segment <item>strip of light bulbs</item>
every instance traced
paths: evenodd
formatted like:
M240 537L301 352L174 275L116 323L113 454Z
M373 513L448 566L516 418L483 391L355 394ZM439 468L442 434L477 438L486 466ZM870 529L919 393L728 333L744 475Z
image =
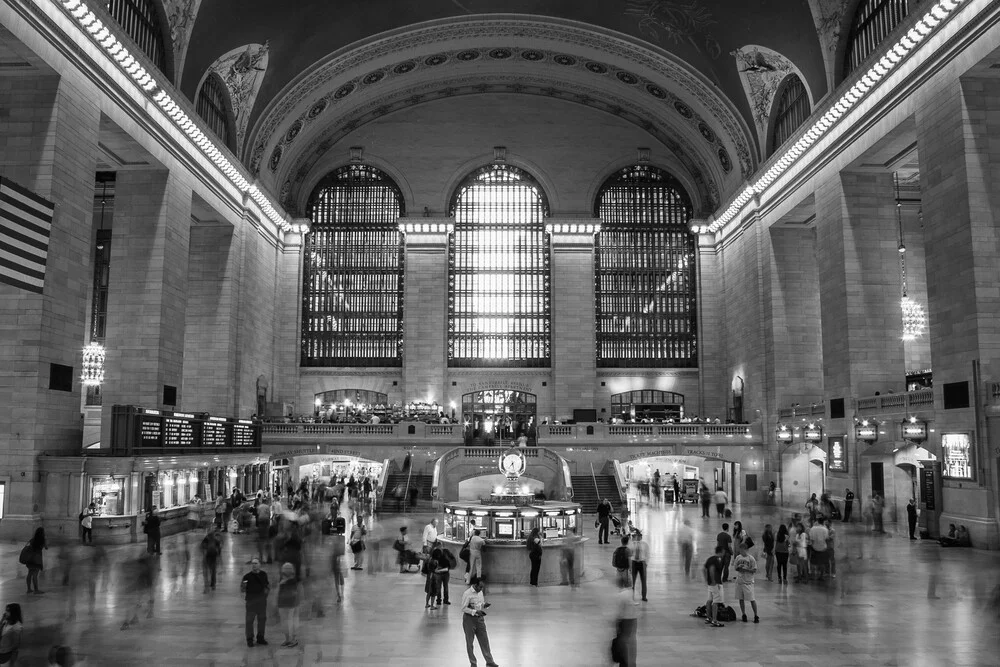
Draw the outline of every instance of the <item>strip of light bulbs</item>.
M708 226L709 232L716 233L733 220L747 203L764 192L769 185L795 163L800 156L827 133L836 123L871 91L877 83L894 68L966 0L939 0L927 13L862 76L860 80L831 105L830 109L806 131L792 147L787 150L763 176L739 193L724 213Z
M98 45L102 47L119 68L131 77L144 92L150 95L163 112L220 171L242 192L248 195L260 208L266 217L283 232L290 232L294 229L272 204L265 194L255 185L250 183L237 167L223 154L198 126L129 52L127 47L119 41L97 16L82 0L52 0L56 4L62 6L79 24Z

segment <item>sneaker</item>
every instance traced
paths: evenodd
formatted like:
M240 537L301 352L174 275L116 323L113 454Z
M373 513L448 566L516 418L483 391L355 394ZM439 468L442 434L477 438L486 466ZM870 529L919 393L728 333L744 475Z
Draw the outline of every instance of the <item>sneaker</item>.
M717 622L712 622L710 623L711 627L725 627L724 624Z
M748 618L746 614L743 614L742 617L742 622L748 622Z
M759 616L755 616L753 622L755 624L760 622Z

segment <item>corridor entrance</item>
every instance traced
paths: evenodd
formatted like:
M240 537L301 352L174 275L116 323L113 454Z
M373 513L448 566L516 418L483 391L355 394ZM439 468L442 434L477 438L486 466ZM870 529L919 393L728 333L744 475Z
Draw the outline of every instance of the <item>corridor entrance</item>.
M463 421L466 425L467 440L478 438L489 440L514 440L525 434L530 443L534 443L537 417L537 396L530 393L506 389L492 389L463 394L462 407Z

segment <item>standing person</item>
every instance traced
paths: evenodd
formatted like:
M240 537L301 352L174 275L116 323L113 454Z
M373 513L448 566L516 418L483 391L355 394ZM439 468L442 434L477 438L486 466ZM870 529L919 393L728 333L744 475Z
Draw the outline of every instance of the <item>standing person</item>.
M797 570L796 577L792 580L797 583L808 580L808 552L807 548L808 544L808 538L803 524L797 523L795 529L794 544Z
M621 537L621 545L615 549L612 556L612 565L616 570L617 576L617 580L619 588L626 588L630 586L630 575L631 557L632 553L629 544L630 537L626 534Z
M609 544L609 532L610 516L612 512L612 507L610 501L605 497L598 505L597 509L599 529L598 535L599 539L598 544Z
M722 583L728 582L729 578L729 567L733 554L733 539L729 532L729 523L723 523L722 530L717 536L717 548L722 547L720 570L721 578Z
M299 620L299 606L303 597L303 587L300 580L296 575L296 567L291 563L284 563L281 568L277 600L279 613L285 632L285 640L281 645L285 647L293 647L298 644L297 635Z
M827 569L827 544L829 536L829 532L822 522L818 522L808 530L809 541L812 551L810 561L819 581L824 581Z
M835 540L835 532L831 522L830 518L823 519L823 524L828 531L827 544L827 563L831 578L836 578Z
M702 518L709 518L710 514L711 494L707 486L702 482L699 492L702 510Z
M267 573L260 569L261 559L255 556L251 560L251 571L244 575L241 582L241 590L246 604L245 633L248 647L254 647L254 619L257 623L256 644L263 646L269 645L265 638L267 607L267 598L269 591L269 582Z
M845 509L843 519L843 523L849 523L852 513L852 509L855 498L855 495L850 488L846 488L845 499Z
M430 522L424 527L422 535L422 550L424 554L429 554L438 537L437 524L437 518L432 518Z
M743 622L749 621L745 612L745 601L749 601L754 613L753 623L760 623L754 592L755 574L757 570L756 560L749 554L748 549L752 545L752 541L739 544L739 552L733 565L737 573L736 578L736 591Z
M717 510L717 516L721 518L724 517L726 506L729 501L727 495L721 486L719 486L713 496L713 501Z
M439 560L432 555L428 555L422 562L422 570L425 577L425 609L437 610L436 600L440 594L440 579L438 574L438 570L441 565Z
M615 637L612 643L612 661L620 667L635 667L637 656L637 612L633 597L629 593L628 587L620 587L616 604Z
M775 538L771 524L765 524L764 531L762 536L763 544L763 549L765 556L765 573L767 581L772 581L772 576L774 569L774 564L775 558L774 554L775 544Z
M687 577L691 577L691 566L694 550L694 532L689 519L684 519L678 531L678 540L680 547L685 575Z
M399 567L399 572L403 573L408 571L408 566L409 540L406 526L401 526L399 530L399 536L395 542L394 547L398 554L397 558Z
M349 539L352 552L354 556L354 561L351 570L363 570L363 562L364 552L366 548L365 541L365 529L363 523L363 515L357 514L356 521L352 527L351 533Z
M647 601L647 565L649 554L649 544L641 538L643 538L641 531L636 531L634 535L634 545L632 550L631 559L632 589L634 598L635 585L637 580L641 579L641 601Z
M724 551L723 546L717 545L713 556L709 557L706 562L704 568L708 593L708 599L706 603L706 624L715 627L724 627L717 620L717 605L724 605L724 600L722 584L722 558Z
M809 515L811 522L815 522L819 505L819 502L815 493L814 492L805 504L805 508Z
M485 546L485 540L481 536L481 530L475 529L469 541L470 561L470 582L472 577L482 580L483 575L483 550Z
M473 643L474 637L479 643L480 649L486 661L487 667L499 667L492 657L485 621L486 609L490 606L485 601L482 591L483 587L482 581L477 577L471 577L469 587L463 594L462 600L463 622L463 629L465 636L467 652L471 667L475 667L477 663Z
M574 588L577 586L575 568L575 549L580 540L577 533L577 528L574 526L564 540L561 552L561 585L569 585Z
M257 508L256 514L257 518L257 539L258 557L261 561L269 564L273 562L272 547L271 524L272 513L270 504L267 496L263 496Z
M44 592L39 590L38 585L38 575L43 569L43 556L42 551L48 549L44 528L39 527L21 552L19 562L27 566L28 572L26 577L27 593L43 594ZM32 584L35 588L32 592Z
M881 495L876 492L872 496L873 518L874 525L873 532L884 533L883 515L884 505L884 500Z
M777 562L778 583L787 583L787 566L789 558L789 553L790 543L788 529L784 524L780 524L775 540L775 555Z
M658 504L660 500L661 479L661 475L660 470L656 469L652 477L653 496L656 503Z
M673 500L674 504L678 504L682 502L680 483L675 473L672 478L673 496Z
M0 622L0 665L14 665L17 661L23 630L23 622L20 604L11 603L6 606Z
M225 513L228 502L223 493L219 491L215 504L215 519L217 530L226 531L227 527L225 523Z
M450 571L457 566L457 560L450 550L445 547L438 541L432 550L432 555L437 559L441 566L437 570L440 584L436 604L440 606L441 604L450 605L449 594Z
M394 487L392 494L396 504L396 512L403 512L404 508L404 503L405 491L401 482Z
M906 507L909 538L911 540L917 540L915 534L917 522L917 517L918 513L915 498L911 498Z
M527 546L530 562L531 563L529 580L531 585L537 587L538 585L538 579L543 551L542 544L542 539L540 529L536 526L531 531L527 539Z
M733 525L733 529L732 533L734 545L734 551L738 551L738 545L740 544L749 537L747 532L743 528L741 521L735 521Z
M156 507L151 507L146 516L144 523L144 531L147 536L147 553L158 555L161 554L160 544L161 534L160 526L161 522L160 517L158 516Z
M96 513L96 506L92 501L81 515L80 523L82 528L81 541L82 544L92 543L92 527L93 519Z
M221 541L215 527L210 527L201 542L200 547L202 554L202 569L204 585L204 593L207 594L210 588L214 590L216 586L216 581L218 558L221 551Z

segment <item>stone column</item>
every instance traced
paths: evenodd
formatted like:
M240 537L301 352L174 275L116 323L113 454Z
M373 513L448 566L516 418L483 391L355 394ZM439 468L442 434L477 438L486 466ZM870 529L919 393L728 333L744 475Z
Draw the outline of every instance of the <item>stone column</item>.
M79 451L82 435L80 384L81 350L86 341L87 294L92 280L92 214L100 113L95 97L58 76L0 76L0 170L6 178L56 204L49 239L43 294L0 283L0 402L6 410L0 429L0 479L6 484L6 516L0 524L0 538L29 538L40 517L42 499L37 456L42 453L71 454ZM68 367L72 381L68 389L50 389L51 363Z
M724 365L720 362L725 356L722 333L722 278L720 261L716 248L714 234L701 233L696 236L697 252L697 280L699 375L700 385L698 407L699 414L723 418L727 412L729 384L726 380ZM708 220L691 220L692 227L708 225Z
M405 401L420 400L436 401L446 406L448 367L447 343L448 311L448 234L444 229L454 222L449 218L420 218L418 224L434 231L407 231L405 239L404 336L403 367L403 396Z
M553 385L553 413L556 420L572 419L574 409L593 409L597 407L595 392L597 381L596 354L596 340L594 231L585 231L585 226L600 224L598 219L565 220L554 220L551 235L551 361Z
M985 417L977 408L991 399L982 395L990 382L1000 381L1000 293L997 289L996 267L1000 264L1000 200L1000 147L994 138L1000 135L1000 114L996 102L1000 95L1000 81L989 79L964 79L953 81L918 108L916 116L923 207L931 355L934 378L936 412L934 432L926 447L941 459L940 436L948 432L971 432L973 441L973 480L944 480L940 527L952 523L967 525L975 547L1000 548L997 500L997 425L992 418L987 430ZM968 391L969 407L944 407L943 387Z
M175 173L164 170L120 171L116 183L116 199L106 339L107 354L102 421L102 441L109 442L111 405L133 404L151 408L200 408L188 404L181 394L188 280L188 270L192 191ZM164 402L164 391L167 386L176 388L178 396L173 406Z
M288 402L295 401L301 406L300 411L312 410L312 406L303 402L299 395L301 389L299 367L301 356L302 296L302 252L305 232L286 233L279 248L277 275L275 313L276 340L284 342L275 349L274 375L267 393L267 401L272 402ZM310 224L309 218L299 218L291 222L297 229Z

